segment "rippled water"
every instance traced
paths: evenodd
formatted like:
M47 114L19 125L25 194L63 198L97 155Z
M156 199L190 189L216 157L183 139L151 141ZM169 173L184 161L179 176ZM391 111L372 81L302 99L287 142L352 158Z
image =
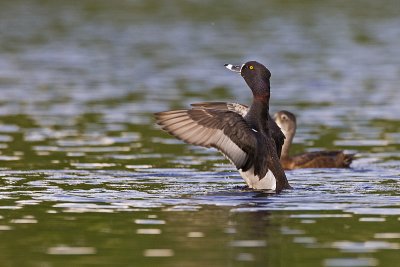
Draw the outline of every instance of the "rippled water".
M400 7L396 1L250 1L158 1L18 1L0 1L0 258L1 266L266 266L394 266L400 259L400 125L399 88L400 64L398 40L400 33ZM239 63L254 59L266 64L272 72L271 111L286 109L297 114L299 127L292 153L337 148L358 154L350 169L313 169L288 171L287 176L294 189L275 195L244 189L242 177L215 151L187 145L160 131L154 124L152 113L173 108L183 108L196 101L234 101L249 103L250 93L241 78L225 70L223 63Z

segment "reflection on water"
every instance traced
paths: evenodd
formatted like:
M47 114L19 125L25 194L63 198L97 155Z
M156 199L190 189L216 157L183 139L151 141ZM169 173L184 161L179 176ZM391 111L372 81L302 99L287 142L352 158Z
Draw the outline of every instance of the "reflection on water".
M197 1L130 1L126 2L92 1L17 1L0 1L0 91L0 238L0 260L4 266L81 266L85 265L130 266L213 266L391 266L399 260L400 182L400 128L398 99L399 53L399 5L393 0L375 1L284 1L252 1L248 3ZM287 175L294 188L279 195L247 190L237 172L215 151L186 145L159 130L154 124L152 113L173 108L183 108L196 101L237 101L247 104L251 96L242 79L226 72L223 63L239 63L255 59L265 63L272 71L271 113L284 108L297 114L299 127L292 153L337 148L358 154L350 169L312 169L289 171Z
M22 231L17 225L38 225L47 228L58 222L65 229L82 227L91 234L84 242L54 243L44 237L49 246L42 252L51 255L103 255L104 246L97 243L111 241L114 237L116 246L122 249L132 248L141 251L140 255L132 254L131 258L171 257L180 262L184 262L184 246L187 238L204 240L195 243L193 249L201 249L214 260L222 256L213 250L219 248L233 253L232 260L243 262L262 262L266 260L265 253L293 253L292 247L313 258L313 249L334 253L355 253L359 254L372 253L396 256L390 252L400 249L398 226L400 211L398 197L392 181L397 176L372 177L375 171L360 171L356 169L340 170L298 170L287 173L295 189L276 196L244 189L242 180L233 170L204 172L193 169L145 169L139 172L124 170L89 170L2 171L3 185L1 191L3 202L9 204L1 206L2 222L0 229L4 232ZM336 266L337 260L328 258L323 261L326 266ZM60 240L69 239L62 233L56 232ZM203 261L198 256L188 252L193 259ZM281 241L289 247L280 247ZM288 258L284 262L290 263L292 258ZM20 210L19 215L15 214L15 210ZM103 214L99 218L94 214ZM277 258L272 262L280 262ZM135 242L140 237L140 243Z
M378 266L378 262L376 259L372 258L338 258L336 259L328 259L324 261L324 266L333 267L352 266L361 266L365 267L372 266Z
M55 246L57 247L52 247L48 248L47 253L47 254L54 255L79 255L96 254L96 249L92 247L73 247L59 246Z

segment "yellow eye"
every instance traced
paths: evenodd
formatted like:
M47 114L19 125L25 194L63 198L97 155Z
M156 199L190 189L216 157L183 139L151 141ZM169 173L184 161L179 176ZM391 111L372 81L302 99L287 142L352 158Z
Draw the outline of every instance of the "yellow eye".
M253 70L254 68L251 64L249 67L250 70Z

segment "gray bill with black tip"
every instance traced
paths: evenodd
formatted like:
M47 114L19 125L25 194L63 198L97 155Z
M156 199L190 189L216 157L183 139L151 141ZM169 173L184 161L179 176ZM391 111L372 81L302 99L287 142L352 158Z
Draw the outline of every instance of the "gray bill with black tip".
M239 65L225 64L224 66L228 69L234 72L240 73L243 66L244 65Z

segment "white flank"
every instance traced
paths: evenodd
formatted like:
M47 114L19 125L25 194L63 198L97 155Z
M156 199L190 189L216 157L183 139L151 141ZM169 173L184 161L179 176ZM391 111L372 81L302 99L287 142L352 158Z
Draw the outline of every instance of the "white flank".
M272 172L269 169L267 173L262 179L259 179L259 177L254 175L254 167L253 167L245 172L239 170L239 172L249 187L255 189L271 190L275 190L276 188L276 179Z

